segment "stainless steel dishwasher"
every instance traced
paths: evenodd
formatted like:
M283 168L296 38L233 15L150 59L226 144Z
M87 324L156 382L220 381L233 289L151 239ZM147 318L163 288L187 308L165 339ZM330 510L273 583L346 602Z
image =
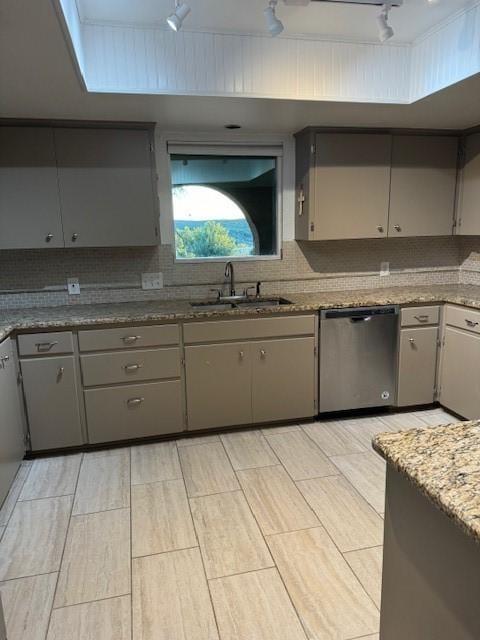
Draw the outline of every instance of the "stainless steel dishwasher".
M397 340L399 309L396 305L380 307L335 309L321 311L320 320L320 387L319 398L320 412L338 411L394 405L396 392Z

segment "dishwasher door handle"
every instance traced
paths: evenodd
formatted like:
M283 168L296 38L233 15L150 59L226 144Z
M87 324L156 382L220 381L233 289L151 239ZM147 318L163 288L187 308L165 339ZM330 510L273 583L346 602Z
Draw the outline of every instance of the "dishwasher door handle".
M362 317L352 317L350 318L350 322L354 323L363 322L367 322L371 320L372 318L372 316L366 316Z

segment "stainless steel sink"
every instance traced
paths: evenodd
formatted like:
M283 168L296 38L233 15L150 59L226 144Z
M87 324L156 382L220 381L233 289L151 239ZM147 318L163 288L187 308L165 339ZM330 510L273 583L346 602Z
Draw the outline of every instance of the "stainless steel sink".
M225 311L239 308L253 308L251 309L263 308L288 304L292 304L290 301L282 297L262 297L238 296L231 296L227 297L223 297L215 300L200 301L191 303L192 307L199 310Z

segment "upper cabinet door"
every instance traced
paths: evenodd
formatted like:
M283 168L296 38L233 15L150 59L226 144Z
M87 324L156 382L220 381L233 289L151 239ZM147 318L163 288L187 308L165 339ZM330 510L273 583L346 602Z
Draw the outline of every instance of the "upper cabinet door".
M128 246L157 244L157 210L153 176L149 132L145 130L93 129L72 129L56 129L55 135L65 246Z
M61 219L53 133L51 128L11 127L0 127L0 249L64 247Z
M480 235L480 134L475 134L467 137L465 143L465 151L463 164L461 175L459 205L459 215L457 233L464 235Z
M391 147L391 136L384 134L342 133L321 133L316 136L316 153L314 193L315 203L315 213L312 217L311 228L313 240L368 238L386 237L388 228L388 219Z
M422 236L439 236L452 235L453 228L458 149L458 139L454 137L440 136L406 136L393 136L389 232L389 237Z

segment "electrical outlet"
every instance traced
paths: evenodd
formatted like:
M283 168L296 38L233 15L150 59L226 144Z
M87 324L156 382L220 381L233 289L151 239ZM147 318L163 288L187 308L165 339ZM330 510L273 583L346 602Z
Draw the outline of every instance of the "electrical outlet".
M155 273L144 273L141 275L142 283L142 289L159 289L163 288L164 284L163 277L163 273L159 272Z
M79 295L80 293L80 288L79 279L77 278L69 278L68 280L67 278L67 283L68 291L69 295Z
M381 262L380 269L380 276L382 277L391 275L390 274L389 262Z

